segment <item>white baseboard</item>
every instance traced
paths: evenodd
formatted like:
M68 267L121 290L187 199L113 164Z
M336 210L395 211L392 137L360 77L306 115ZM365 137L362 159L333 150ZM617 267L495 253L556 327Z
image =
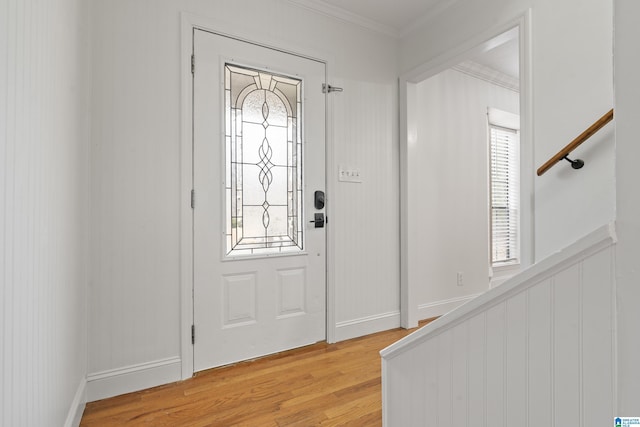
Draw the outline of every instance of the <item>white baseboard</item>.
M384 313L377 315L336 323L336 327L335 338L336 342L341 341L400 327L400 315L399 311L393 311L395 312Z
M63 427L79 427L83 413L87 402L86 395L87 382L85 378L83 378L80 383L77 390L73 400L70 406L68 414Z
M181 359L177 357L176 357L105 371L87 375L87 401L90 402L161 385L181 380Z
M443 300L437 301L432 303L422 304L418 306L418 319L428 319L441 316L482 294L481 293L477 293L475 294Z

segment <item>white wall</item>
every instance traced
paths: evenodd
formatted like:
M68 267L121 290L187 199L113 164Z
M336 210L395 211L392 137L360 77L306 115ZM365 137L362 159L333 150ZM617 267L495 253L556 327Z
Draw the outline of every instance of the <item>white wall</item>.
M78 422L84 406L86 363L86 296L88 233L88 45L86 37L88 12L85 2L77 0L34 1L18 0L1 0L0 6L0 324L0 426L69 426Z
M419 308L419 319L443 314L468 297L486 291L489 286L489 248L488 187L489 147L487 139L487 107L493 107L515 114L519 114L519 97L518 93L455 70L450 69L417 84L417 137L415 143L408 146L409 260L409 281L417 286L415 298ZM463 272L463 286L457 286L457 272Z
M317 15L283 0L253 1L122 0L110 1L93 0L91 18L93 58L91 176L91 278L89 290L89 372L97 382L138 371L180 358L180 211L181 189L180 150L180 12L211 18L224 31L329 60L330 83L344 88L344 92L330 97L330 120L333 124L333 148L327 202L333 204L329 224L335 231L334 254L335 262L328 274L335 282L335 311L336 339L343 339L399 325L397 207L398 192L397 147L397 41L328 17ZM363 184L337 183L337 164L359 167L365 176Z
M560 2L552 0L492 0L483 2L460 0L447 9L438 17L404 38L401 44L401 72L407 72L436 58L456 52L469 41L481 35L492 36L492 31L518 18L531 8L531 30L532 98L534 170L612 107L612 2L572 0ZM535 259L539 260L569 244L595 228L612 220L615 214L614 165L612 129L610 125L575 152L575 156L583 159L587 164L581 171L574 171L566 164L556 166L544 175L535 179Z
M637 72L640 67L640 52L637 47L637 41L640 37L640 28L637 24L640 16L640 4L633 0L615 0L615 85L616 167L617 221L619 240L616 250L617 278L616 288L617 294L617 345L618 379L616 415L640 414L640 367L637 356L640 352L640 312L637 308L640 303L640 294L638 264L640 257L640 199L638 189L639 178L637 161L640 156L640 148L638 144L638 118L640 114L640 79Z

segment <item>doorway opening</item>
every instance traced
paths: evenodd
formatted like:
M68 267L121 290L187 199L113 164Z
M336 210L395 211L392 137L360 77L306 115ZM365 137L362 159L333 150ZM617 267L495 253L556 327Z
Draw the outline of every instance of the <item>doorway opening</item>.
M425 65L401 78L401 161L402 211L401 318L403 327L414 327L419 320L442 315L495 286L531 263L532 252L532 157L529 133L529 88L527 22L526 17L483 40L479 39L472 47L450 58L442 58ZM518 150L506 160L501 146L491 139L492 135L503 135L490 129L504 129L517 137ZM496 117L518 118L517 123L496 121ZM514 138L496 138L502 144L513 143ZM506 172L512 173L511 180L501 185ZM505 191L512 192L501 198Z

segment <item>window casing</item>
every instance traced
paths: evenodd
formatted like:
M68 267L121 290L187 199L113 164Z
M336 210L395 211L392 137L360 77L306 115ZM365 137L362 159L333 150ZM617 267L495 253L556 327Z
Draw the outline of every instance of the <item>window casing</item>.
M519 171L520 160L519 145L519 130L500 126L489 122L490 150L490 212L491 230L490 241L491 245L490 252L492 267L504 266L518 264L520 260L520 194Z

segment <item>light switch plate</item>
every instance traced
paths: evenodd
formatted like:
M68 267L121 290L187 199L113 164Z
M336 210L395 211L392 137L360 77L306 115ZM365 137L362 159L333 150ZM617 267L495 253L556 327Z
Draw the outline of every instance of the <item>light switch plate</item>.
M338 181L342 182L346 182L361 183L362 181L362 175L360 170L356 168L344 166L339 166L339 172Z

